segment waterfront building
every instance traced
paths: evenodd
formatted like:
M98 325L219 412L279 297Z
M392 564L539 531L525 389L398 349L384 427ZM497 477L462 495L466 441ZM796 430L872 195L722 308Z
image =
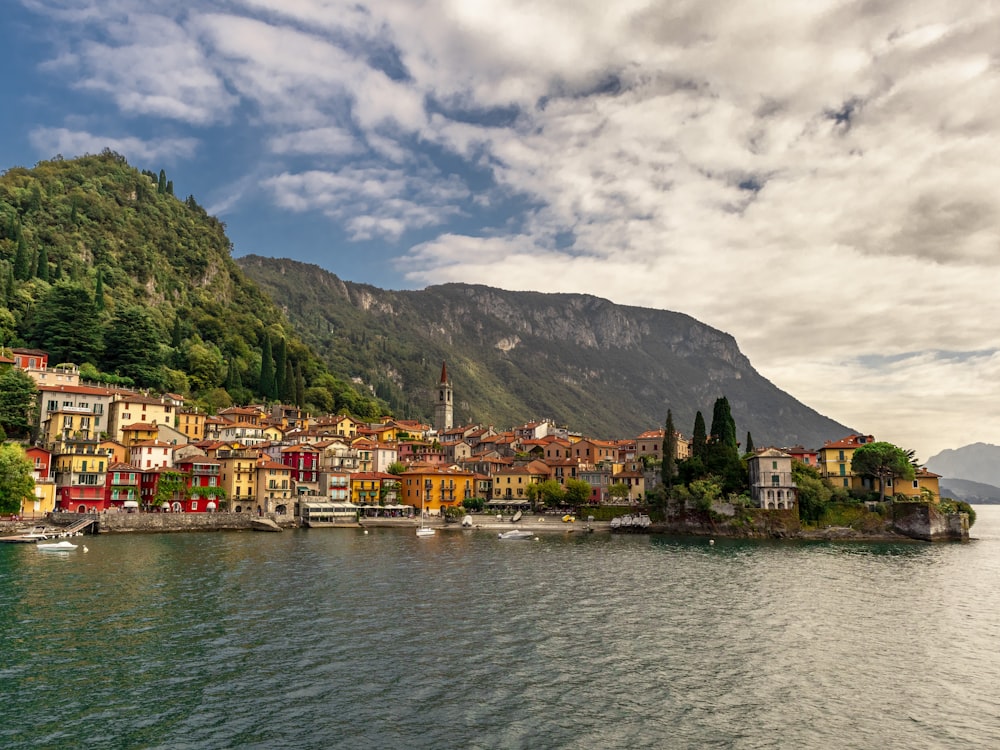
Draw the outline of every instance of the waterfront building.
M220 494L224 492L221 487L221 461L214 457L190 455L174 463L175 467L183 476L185 484L185 495L176 501L171 510L177 512L213 512L219 508Z
M765 448L755 451L748 460L750 493L757 507L767 509L791 509L795 507L797 495L797 487L792 478L792 455L775 448Z
M460 506L464 500L475 496L475 476L472 472L457 468L412 464L399 478L402 495L401 503L418 509L422 507L428 515L440 515L445 508Z
M292 488L291 469L283 464L271 460L267 458L258 458L255 463L256 482L257 492L255 509L257 513L265 513L290 514L292 510Z
M256 464L259 452L236 443L230 443L210 447L208 451L209 455L213 453L220 463L221 485L226 492L228 508L235 512L249 512L254 509L256 493L256 483L257 479Z
M32 463L32 475L35 483L33 500L23 499L20 511L21 516L27 513L42 514L53 511L55 507L55 483L52 475L53 455L50 451L38 446L32 446L25 450L26 457Z
M141 485L141 473L137 467L126 463L117 462L108 467L105 483L104 509L118 509L126 511L139 508Z
M291 469L291 477L296 494L319 494L319 464L320 450L310 445L295 445L281 448L279 462Z

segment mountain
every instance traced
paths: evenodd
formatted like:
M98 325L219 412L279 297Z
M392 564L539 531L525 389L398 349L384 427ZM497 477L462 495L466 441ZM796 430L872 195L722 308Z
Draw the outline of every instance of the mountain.
M982 483L960 479L953 479L941 478L940 485L942 496L949 497L972 504L1000 504L1000 487Z
M385 406L350 383L333 375L313 350L303 343L280 310L234 263L224 225L198 205L194 198L177 199L164 172L139 171L110 150L98 155L42 161L32 168L14 167L0 174L0 345L42 348L50 353L50 364L75 363L88 380L170 390L207 409L269 398L293 400L314 410L348 410L359 416L378 416Z
M645 430L663 427L669 407L678 429L689 435L699 409L710 424L714 400L727 396L741 442L748 430L756 445L816 447L853 431L797 401L758 374L730 336L681 313L618 305L590 295L506 291L479 285L447 284L416 291L392 291L345 281L319 267L290 260L248 256L236 259L243 271L279 303L305 341L319 351L333 371L362 380L401 414L430 419L431 393L445 361L455 390L455 424L478 422L505 427L545 417L595 437L635 436Z
M1000 446L979 442L956 449L947 449L928 459L926 466L930 470L950 479L960 479L988 485L1000 486Z

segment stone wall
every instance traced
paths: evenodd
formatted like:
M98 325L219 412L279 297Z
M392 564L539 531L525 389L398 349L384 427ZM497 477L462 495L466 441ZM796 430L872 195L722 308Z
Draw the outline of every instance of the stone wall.
M216 513L106 513L98 514L101 532L121 533L130 532L176 532L238 530L250 530L252 520L257 516L247 513L214 512ZM75 514L62 513L53 515L52 522L57 525L62 526L71 525L73 521L85 517ZM285 527L294 525L294 519L287 515L266 514L266 517Z
M928 541L938 541L949 540L966 541L969 537L968 514L963 513L945 514L929 503L907 503L893 503L892 508L893 517L892 526L895 531L908 537Z

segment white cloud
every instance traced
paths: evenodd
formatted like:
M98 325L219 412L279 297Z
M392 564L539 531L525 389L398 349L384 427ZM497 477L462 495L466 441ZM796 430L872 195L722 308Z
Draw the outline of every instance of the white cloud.
M959 444L976 396L997 402L996 355L971 354L960 359L933 353L994 351L1000 228L1000 167L991 156L1000 145L1000 66L996 65L995 36L1000 10L971 0L890 0L868 4L635 0L431 0L416 5L408 0L210 0L183 7L163 1L116 0L106 16L99 3L58 3L92 34L81 33L49 67L52 75L67 75L79 60L82 88L108 98L126 115L162 117L199 126L222 122L257 132L269 163L249 167L284 210L321 213L356 238L404 239L408 231L440 227L441 236L419 243L400 263L412 284L461 281L597 294L624 303L680 310L732 333L759 369L796 396L836 419L873 432L911 430L902 441L919 449L916 430ZM521 211L472 231L448 224L478 207L496 212L507 204ZM996 442L1000 416L978 418L975 438ZM873 355L906 355L874 366L860 364Z
M296 212L318 210L342 223L354 240L369 239L378 236L396 240L403 232L442 224L457 213L456 202L467 198L467 190L459 181L441 182L401 171L379 168L350 168L334 172L314 170L303 173L285 173L263 180L263 187L273 192L277 204Z
M61 154L67 157L89 154L97 154L107 148L125 156L132 161L165 161L171 164L179 159L193 157L199 142L194 138L162 138L154 140L145 140L135 137L111 137L63 128L38 128L30 134L32 145L38 150L51 156Z

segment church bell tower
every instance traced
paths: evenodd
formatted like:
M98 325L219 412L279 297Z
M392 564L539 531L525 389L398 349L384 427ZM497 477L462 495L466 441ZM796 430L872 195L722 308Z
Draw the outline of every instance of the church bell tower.
M452 385L447 373L446 362L442 362L442 367L440 381L436 390L436 399L434 405L434 427L440 434L453 427L453 396Z

